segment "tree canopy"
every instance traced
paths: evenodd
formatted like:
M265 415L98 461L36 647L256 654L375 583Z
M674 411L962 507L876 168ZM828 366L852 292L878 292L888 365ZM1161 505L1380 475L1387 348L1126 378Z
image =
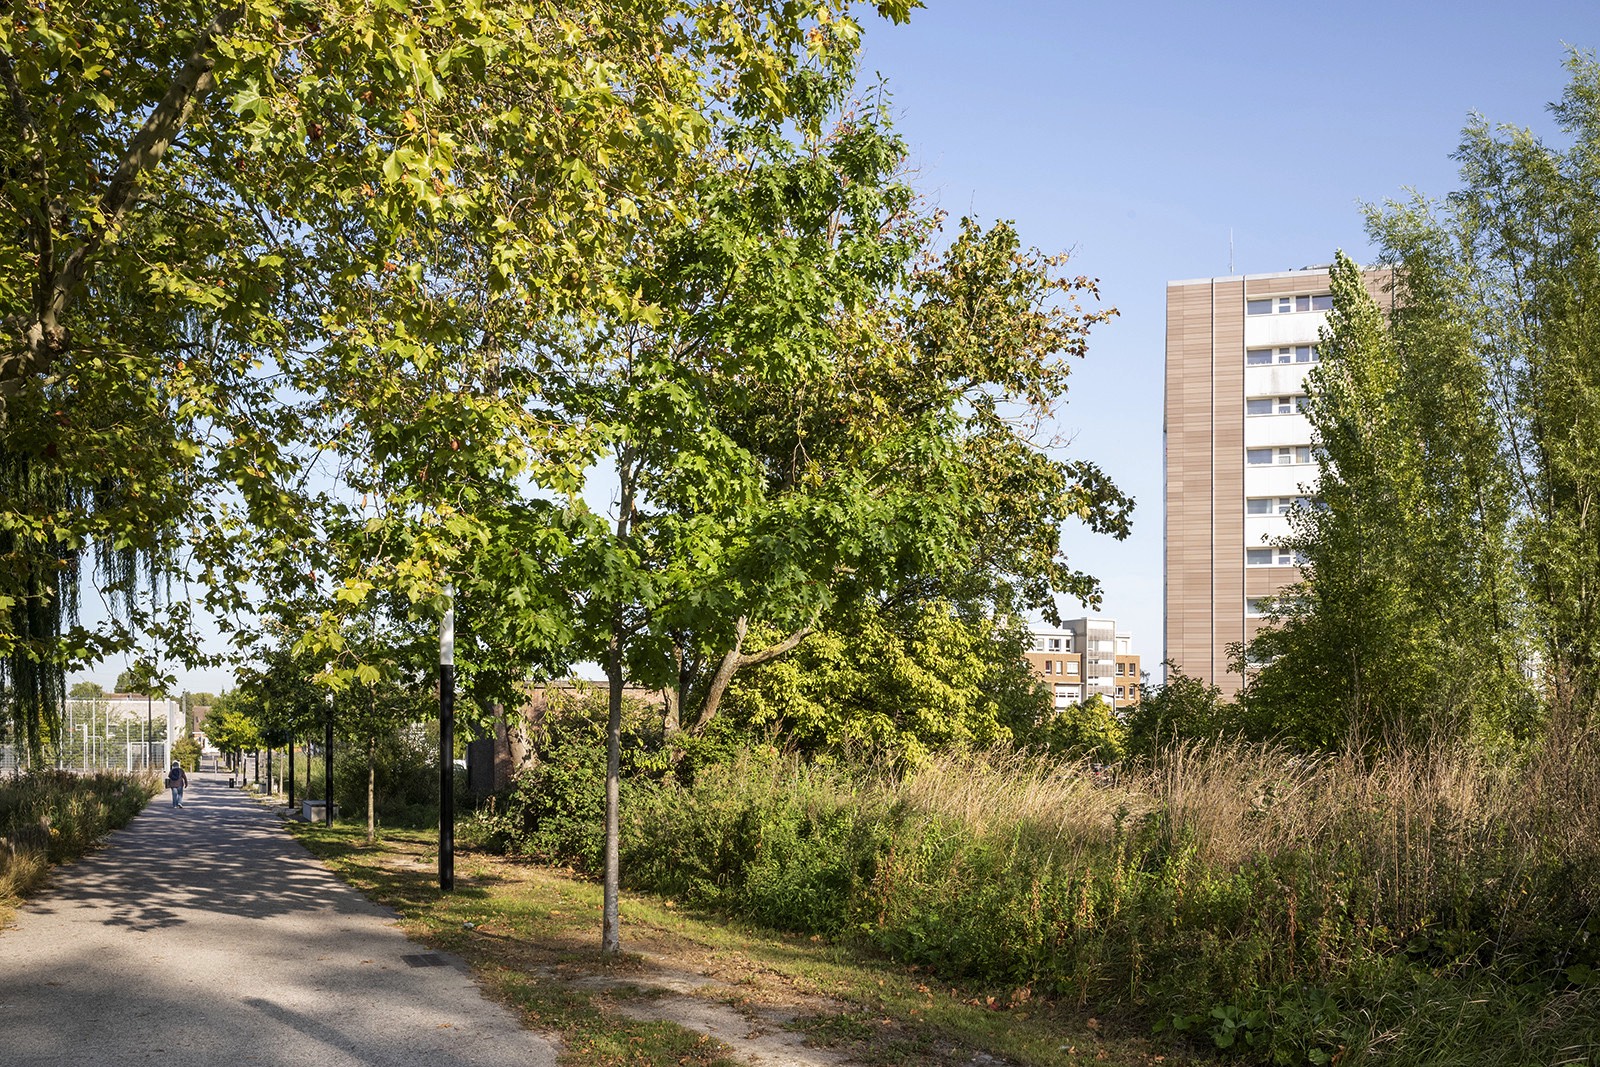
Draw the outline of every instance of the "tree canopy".
M0 470L6 521L0 525L0 680L12 715L38 743L70 665L131 648L137 633L151 630L176 655L198 655L189 604L195 597L225 616L244 605L255 585L313 584L329 525L352 520L381 545L379 576L350 575L352 596L376 579L426 597L475 530L453 508L485 478L513 481L531 466L563 463L562 433L526 406L539 366L514 358L545 321L577 322L631 299L616 268L642 224L677 212L688 160L731 118L797 116L812 77L852 55L861 29L842 5L720 0L551 5L524 0L372 5L341 0L248 0L213 11L179 0L122 0L108 4L36 4L0 26L0 79L7 121L0 123L0 301L8 325L0 365ZM76 626L79 587L86 566L113 609L106 625ZM134 595L141 568L153 594L193 578L154 604ZM878 10L903 20L914 0L887 0Z

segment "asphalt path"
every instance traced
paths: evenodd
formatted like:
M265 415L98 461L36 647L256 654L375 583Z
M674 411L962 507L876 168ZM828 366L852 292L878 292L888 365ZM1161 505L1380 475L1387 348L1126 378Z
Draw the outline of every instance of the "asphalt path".
M284 831L278 817L212 774L195 774L180 810L162 793L103 849L54 873L49 886L19 911L13 927L0 931L0 1065L7 1067L123 1067L130 1064L248 1067L544 1067L555 1064L553 1044L481 994L460 959L410 942L397 927L394 913L373 904L332 875Z

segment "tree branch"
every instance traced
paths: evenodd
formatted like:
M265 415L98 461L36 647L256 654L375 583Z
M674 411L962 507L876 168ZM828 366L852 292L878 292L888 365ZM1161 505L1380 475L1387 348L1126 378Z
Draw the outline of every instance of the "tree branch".
M780 657L797 648L816 628L822 609L820 602L814 609L806 625L775 644L758 652L748 654L742 653L742 644L748 630L749 615L741 615L736 622L735 639L733 646L723 657L711 682L701 709L691 732L700 732L714 716L733 676L739 669L759 665Z
M36 195L25 211L32 219L30 226L32 240L37 253L37 274L34 285L35 308L41 307L53 285L55 273L53 230L49 207L51 198L48 174L37 123L16 78L12 56L9 51L0 50L0 80L4 81L21 142L30 149L30 167L36 187Z
M158 166L179 130L187 124L197 103L214 87L215 39L229 30L244 15L243 5L230 5L207 26L169 88L128 145L101 201L98 219L83 243L72 250L55 270L52 262L47 284L42 273L33 320L24 329L24 351L0 364L0 392L14 393L28 376L48 372L56 355L67 347L67 338L59 320L87 275L94 257L107 242L115 239L135 199L141 179ZM9 54L3 63L9 91L14 85ZM21 90L13 90L13 110L17 109Z

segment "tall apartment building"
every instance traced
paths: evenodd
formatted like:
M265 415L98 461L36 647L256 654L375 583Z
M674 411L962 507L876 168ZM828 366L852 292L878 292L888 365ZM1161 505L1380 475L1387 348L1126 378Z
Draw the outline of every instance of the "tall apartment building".
M1168 282L1164 444L1165 468L1165 659L1232 694L1244 680L1229 668L1228 645L1250 640L1260 627L1262 601L1301 576L1294 557L1277 545L1289 532L1287 511L1312 489L1316 478L1310 425L1302 413L1306 374L1318 360L1317 341L1332 305L1327 269L1310 268L1288 272ZM1368 272L1368 290L1386 303L1389 273Z
M1088 617L1065 622L1060 629L1033 628L1033 646L1024 654L1035 675L1052 687L1055 707L1059 710L1099 694L1117 708L1136 705L1141 697L1140 657L1131 652L1131 634L1117 631L1115 620Z

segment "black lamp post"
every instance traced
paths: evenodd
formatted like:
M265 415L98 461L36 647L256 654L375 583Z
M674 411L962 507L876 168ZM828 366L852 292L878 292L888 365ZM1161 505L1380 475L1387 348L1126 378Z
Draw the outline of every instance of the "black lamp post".
M453 840L454 818L453 792L454 674L453 654L454 636L453 583L445 586L446 604L440 627L439 676L440 696L440 818L438 864L439 886L442 891L453 890Z
M334 802L333 797L333 755L334 735L333 712L333 695L330 691L326 707L324 761L324 777L325 781L324 802L325 825L331 828L333 823Z

